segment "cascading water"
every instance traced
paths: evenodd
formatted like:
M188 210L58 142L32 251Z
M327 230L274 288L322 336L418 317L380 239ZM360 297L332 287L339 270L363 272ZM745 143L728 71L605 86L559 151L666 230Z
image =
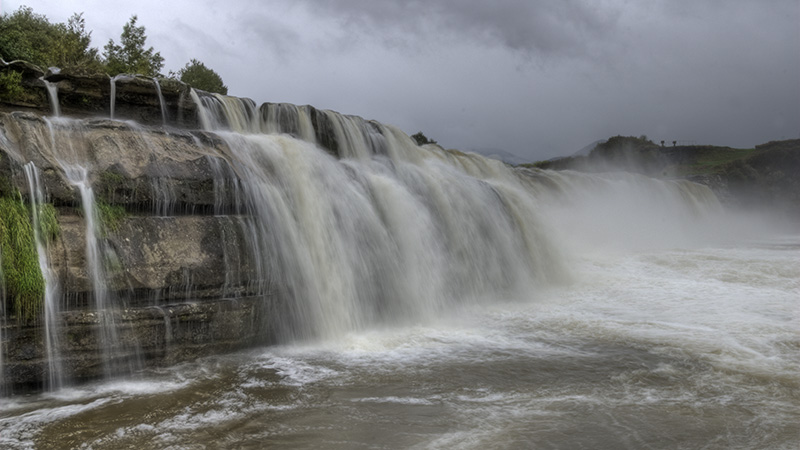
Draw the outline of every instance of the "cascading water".
M262 291L278 289L287 310L275 315L281 322L273 325L285 339L333 336L381 323L428 317L488 295L510 295L532 289L532 284L569 277L565 261L552 236L559 234L536 212L543 203L557 204L560 194L575 202L622 193L627 189L591 176L599 185L588 198L579 185L587 183L578 175L539 175L548 179L544 184L479 156L416 146L407 135L391 127L328 111L320 112L334 133L341 161L333 158L316 146L316 133L305 128L312 122L305 111L291 105L264 105L260 118L244 99L193 94L203 126L224 139L231 154L213 161L216 191L222 196L233 185L229 180L238 177L235 192L245 206L245 227ZM710 191L687 192L683 185L638 179L629 183L644 183L652 193L671 199L666 211L685 216L686 206ZM257 120L266 134L252 134ZM223 205L215 205L217 213L231 209ZM230 129L252 133L246 135L224 131Z
M278 134L285 133L307 142L316 143L315 133L310 113L310 107L283 103L270 103L262 105L259 111L261 112L261 131L267 134Z
M166 126L167 120L167 112L164 99L158 79L155 76L152 80L154 84L159 101L160 109L162 117L162 125Z
M49 82L42 77L41 80L44 84L46 88L50 101L51 107L51 112L53 116L58 117L61 115L59 99L58 98L58 86L54 83Z
M219 94L205 94L201 96L195 89L191 89L190 94L198 109L198 117L202 128L206 130L228 130L241 133L257 133L261 131L259 111L252 100L226 96Z
M57 275L51 267L49 260L49 246L47 237L43 235L41 211L45 202L44 193L40 179L39 172L35 165L31 162L24 166L30 192L34 236L40 269L45 282L44 298L45 344L48 366L47 389L52 390L61 388L64 384L65 377L62 363L59 318L61 293Z
M115 76L110 78L110 119L114 121L115 117L116 93L116 82L119 80L128 80L133 78L133 76L126 74L119 74Z
M97 331L104 374L108 377L114 375L128 374L141 366L137 349L134 344L122 342L118 333L117 316L121 307L120 300L108 287L109 274L106 269L106 249L100 237L101 230L97 205L89 177L89 163L81 160L86 158L78 147L83 140L85 131L79 121L67 119L46 120L50 134L52 152L68 181L77 188L80 194L81 207L85 225L85 248L86 270L91 283L94 308L98 321Z
M334 127L337 142L341 144L341 156L348 158L369 158L376 154L386 154L388 150L385 143L384 136L380 131L379 126L357 117L346 116L326 111L326 115Z

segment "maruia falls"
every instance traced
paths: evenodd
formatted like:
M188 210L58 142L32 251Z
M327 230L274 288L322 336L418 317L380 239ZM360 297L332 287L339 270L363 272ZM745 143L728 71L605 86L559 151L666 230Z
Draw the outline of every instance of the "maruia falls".
M749 300L785 315L797 283L786 241L737 250L721 235L750 236L747 225L737 225L709 187L683 180L660 180L624 172L591 174L520 168L431 144L420 146L394 126L309 106L252 102L134 76L117 77L87 88L83 79L51 76L46 84L51 110L0 112L0 193L3 207L0 371L3 402L0 429L7 445L54 442L53 426L73 427L71 446L94 441L93 448L152 447L208 442L211 447L254 446L259 442L350 448L367 441L394 446L377 435L368 439L349 427L389 426L349 410L361 404L373 416L409 417L426 408L436 419L429 429L410 419L384 435L398 446L477 447L505 435L502 448L513 448L539 435L544 443L563 442L607 448L648 447L680 427L699 433L685 414L694 407L715 418L701 428L744 444L780 446L790 441L797 407L797 337L790 323L766 317L745 324L772 334L737 334ZM81 431L75 421L90 410L117 418L114 406L174 394L152 419L112 419L95 432ZM348 424L332 442L321 436L323 407L337 411ZM228 420L244 428L229 441L203 436L202 427L225 427ZM711 379L753 411L727 411ZM596 425L594 440L570 433L566 417ZM694 298L701 310L682 318L680 299ZM215 398L180 397L185 385ZM746 265L757 274L726 285ZM604 416L600 404L616 404L620 416ZM731 430L725 414L733 414L746 430ZM301 428L299 416L280 416L301 407L307 422ZM536 431L524 427L535 419L552 425ZM477 426L480 411L488 411L488 429ZM405 389L392 373L418 387ZM22 400L23 393L37 397L31 405ZM707 250L710 241L722 250Z

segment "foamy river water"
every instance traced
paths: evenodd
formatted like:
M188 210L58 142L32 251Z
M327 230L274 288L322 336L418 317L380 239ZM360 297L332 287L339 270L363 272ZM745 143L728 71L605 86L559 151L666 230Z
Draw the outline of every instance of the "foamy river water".
M0 448L182 449L259 448L393 449L397 448L732 449L797 449L800 431L800 236L785 235L714 246L589 252L574 260L571 280L515 298L485 300L426 321L370 329L321 342L254 349L118 379L30 396L3 398L0 407Z

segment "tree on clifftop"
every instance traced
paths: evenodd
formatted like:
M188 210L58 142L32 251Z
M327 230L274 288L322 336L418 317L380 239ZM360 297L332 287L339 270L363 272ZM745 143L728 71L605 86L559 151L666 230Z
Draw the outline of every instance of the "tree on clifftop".
M433 144L437 144L437 141L430 139L425 136L423 132L420 131L410 137L418 144L416 145Z
M154 52L153 46L145 49L146 34L144 26L136 27L137 16L133 15L130 20L123 28L120 45L116 45L112 38L104 48L104 55L107 73L112 76L123 73L139 74L152 77L158 75L164 64L160 52Z
M195 88L210 92L226 95L228 91L228 87L224 85L221 77L213 70L207 67L197 59L193 59L178 71L177 75L181 81Z
M86 31L82 13L73 14L66 23L51 23L45 16L34 13L30 7L22 6L14 13L0 16L0 57L7 61L24 60L45 69L52 66L75 69L79 67L86 72L102 72L97 49L90 47L91 33Z

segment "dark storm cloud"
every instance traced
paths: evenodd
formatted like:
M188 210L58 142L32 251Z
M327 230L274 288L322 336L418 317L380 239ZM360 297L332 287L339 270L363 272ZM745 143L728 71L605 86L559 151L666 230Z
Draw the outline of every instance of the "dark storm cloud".
M649 134L654 137L736 146L750 146L769 139L797 137L800 127L800 37L798 30L800 4L795 0L752 2L743 0L597 1L512 1L444 0L412 1L304 0L320 17L341 22L348 32L366 34L377 42L402 42L419 47L471 43L479 62L495 48L506 48L518 61L493 59L490 71L478 64L462 65L462 71L441 71L439 76L464 87L463 94L474 98L483 94L483 104L503 113L471 119L485 130L504 130L504 145L522 153L561 153L614 134ZM436 104L440 119L433 118L425 127L451 130L459 109ZM505 88L513 91L516 98L505 98L493 88L507 71L520 71L518 78L506 80ZM469 136L452 136L462 147L481 146L481 135ZM434 100L458 102L458 96L447 98L433 91ZM417 114L431 117L434 111L426 110ZM426 81L436 83L434 76Z
M373 33L401 32L420 33L452 33L490 44L499 44L521 52L554 55L562 54L571 55L586 53L593 42L615 28L617 13L616 8L603 8L596 6L598 2L571 0L554 1L544 0L500 0L489 2L482 0L372 0L367 2L360 0L304 0L310 5L344 21L350 25L360 27ZM411 41L416 36L407 36Z
M148 44L162 51L168 70L176 70L192 57L200 59L220 73L233 95L250 97L257 101L284 101L354 114L398 126L409 134L421 130L444 145L460 149L497 148L508 150L533 160L568 154L594 141L618 134L746 147L773 139L800 138L800 2L796 0L503 0L222 0L110 2L106 0L84 0L79 7L62 0L3 0L4 11L16 9L22 1L55 20L65 21L72 12L83 10L99 48L110 38L118 39L122 24L134 13L147 28Z

